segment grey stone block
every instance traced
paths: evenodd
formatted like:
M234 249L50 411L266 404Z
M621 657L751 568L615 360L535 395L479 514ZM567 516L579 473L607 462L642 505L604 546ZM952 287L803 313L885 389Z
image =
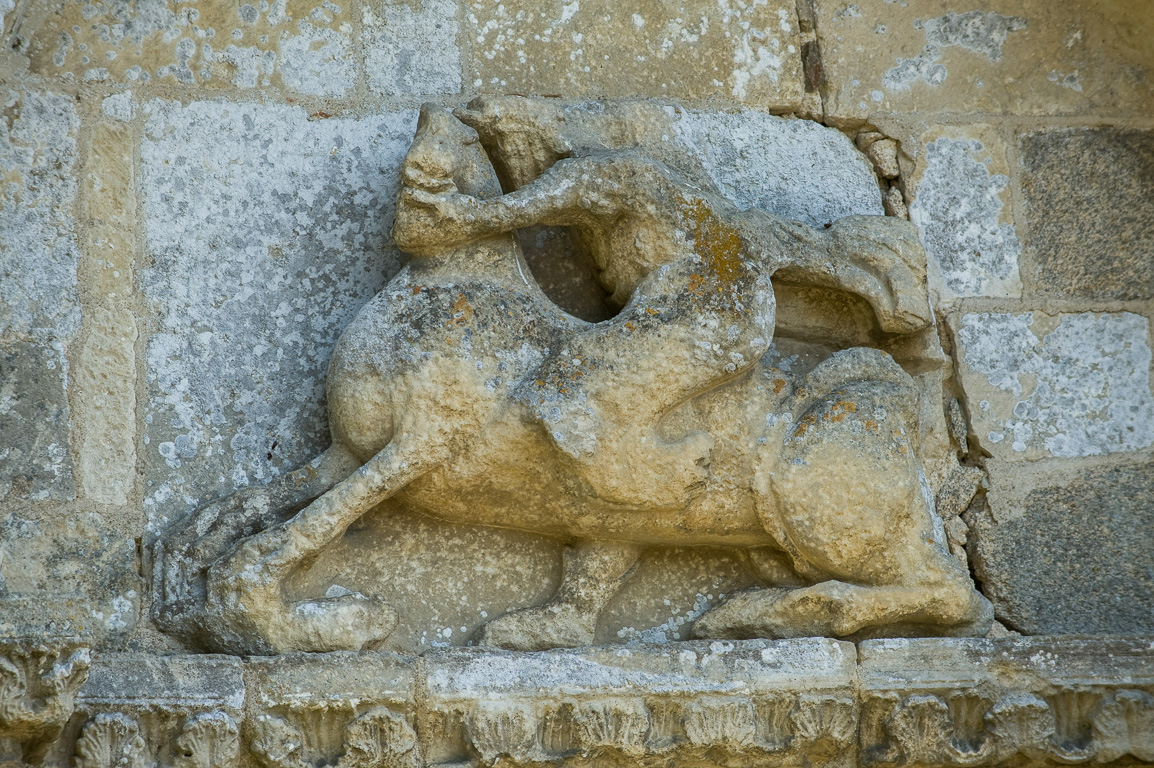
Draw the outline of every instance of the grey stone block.
M302 464L329 444L324 407L324 383L329 353L341 329L399 267L399 256L388 242L400 161L410 140L416 116L413 112L383 113L359 119L313 119L303 109L280 106L155 102L145 106L148 116L142 148L142 193L148 261L139 280L158 318L146 352L148 391L143 452L147 483L145 509L154 528L203 502Z
M1154 528L1154 463L1092 468L1036 477L999 471L999 465L992 466L988 508L974 510L966 517L971 529L971 559L988 598L993 602L999 619L1015 629L1029 634L1100 633L1137 633L1154 631L1154 542L1149 534Z
M1129 300L1154 298L1154 194L1154 131L1107 128L1063 130L1026 134L1019 139L1025 169L1023 183L1031 248L1037 267L1037 288L1042 294L1055 297Z
M245 699L244 666L240 658L211 655L185 655L167 656L133 653L113 653L100 656L90 669L88 678L79 695L78 708L82 711L153 711L160 709L180 712L225 711L234 716L240 715Z
M66 390L66 362L62 350L41 344L24 341L0 343L0 436L0 501L7 498L52 499L71 499L75 496L70 449L70 421ZM0 590L4 580L0 575Z
M6 91L3 108L10 119L0 120L0 165L5 177L0 189L0 497L69 500L75 496L70 448L71 433L65 388L68 376L66 350L79 328L80 312L77 290L77 249L73 211L77 189L75 177L77 119L71 99L59 93Z

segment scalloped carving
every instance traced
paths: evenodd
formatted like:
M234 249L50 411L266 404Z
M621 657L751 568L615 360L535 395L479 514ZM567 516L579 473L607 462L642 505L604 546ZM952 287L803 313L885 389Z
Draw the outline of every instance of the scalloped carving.
M1091 726L1096 754L1096 762L1112 762L1128 753L1143 761L1154 762L1154 696L1141 691L1123 689L1104 699L1092 717Z
M176 742L177 754L173 768L229 768L235 764L239 753L240 744L238 728L232 718L222 712L200 714L189 718Z
M139 723L133 718L120 713L98 715L85 725L76 746L76 768L146 768L147 747L140 733Z
M481 701L470 713L467 724L470 741L486 763L492 763L501 756L506 755L519 762L527 761L538 755L541 751L538 745L538 719L532 707L524 703L503 701Z

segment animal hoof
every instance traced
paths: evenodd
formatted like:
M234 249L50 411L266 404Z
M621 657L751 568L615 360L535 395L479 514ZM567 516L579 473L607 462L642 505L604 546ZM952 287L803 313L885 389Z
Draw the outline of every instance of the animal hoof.
M722 603L703 614L694 624L691 630L691 638L696 639L744 639L781 637L769 625L766 619L772 605L790 590L782 589L757 589L734 594Z
M292 636L291 646L312 651L364 650L373 648L389 636L398 623L397 612L383 600L354 593L341 596L295 603L289 620Z
M556 648L569 648L593 644L596 618L580 611L576 607L566 604L553 604L538 608L524 609L507 614L486 624L481 630L477 638L477 645L520 651L538 651Z

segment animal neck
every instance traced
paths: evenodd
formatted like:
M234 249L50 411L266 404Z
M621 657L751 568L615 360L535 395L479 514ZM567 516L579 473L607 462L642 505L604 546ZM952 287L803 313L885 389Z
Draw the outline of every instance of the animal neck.
M487 281L511 287L529 286L532 279L527 265L524 261L515 233L506 233L483 238L471 243L442 251L433 256L417 259L410 265L415 275L420 275L422 280L483 278Z

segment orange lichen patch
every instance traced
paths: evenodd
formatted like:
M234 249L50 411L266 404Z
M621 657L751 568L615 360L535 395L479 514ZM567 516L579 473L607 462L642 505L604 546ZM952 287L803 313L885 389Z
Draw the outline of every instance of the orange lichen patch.
M648 315L653 316L661 313L661 311L650 307L645 307L644 312Z
M830 406L828 410L823 414L823 419L837 423L843 421L848 414L856 413L856 404L849 401L839 401Z
M781 393L785 389L786 385L786 380L778 378L773 380L772 384L772 388L774 393Z
M879 426L876 422L871 419L867 419L862 423L866 428L875 432L879 431Z
M466 297L463 293L459 294L453 305L453 314L450 320L446 322L446 326L457 326L470 323L474 314L474 310L468 302Z
M624 327L630 331L636 330L635 329L635 325L631 322L624 322Z
M318 111L309 115L310 119L327 119L333 117L333 115L329 113L322 111Z
M719 291L736 283L744 271L742 256L743 242L739 232L716 216L705 200L695 197L692 201L682 200L682 206L693 236L695 252L702 257L711 269L713 278L717 281Z
M425 286L415 285L411 288L412 295L417 295L421 293L424 287Z
M695 294L699 292L705 281L704 277L696 273L692 273L689 280L688 289L690 292Z

